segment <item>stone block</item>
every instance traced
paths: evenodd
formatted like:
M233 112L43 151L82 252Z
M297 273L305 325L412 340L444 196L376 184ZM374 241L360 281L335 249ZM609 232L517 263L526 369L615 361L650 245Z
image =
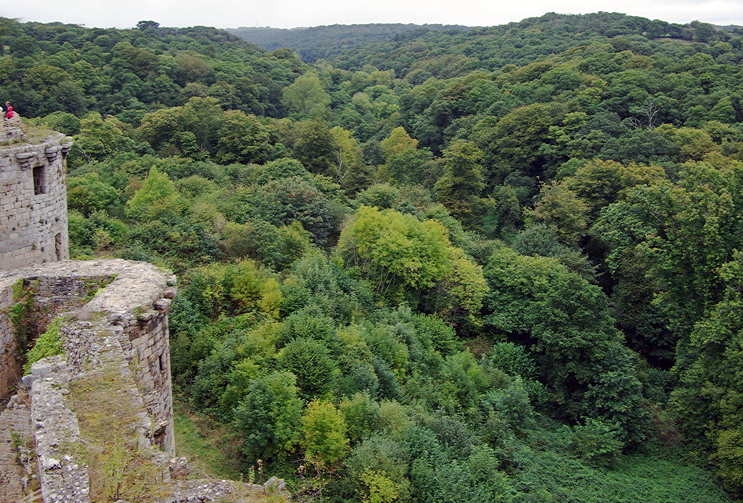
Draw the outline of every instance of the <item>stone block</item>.
M180 457L178 458L174 458L169 461L169 467L170 477L175 480L187 480L191 473L191 469L188 463L186 458Z
M42 360L33 364L31 368L31 373L35 376L45 376L51 373L52 369L50 364Z
M154 303L154 305L155 309L159 311L165 311L169 310L172 303L171 299L163 298L158 300Z

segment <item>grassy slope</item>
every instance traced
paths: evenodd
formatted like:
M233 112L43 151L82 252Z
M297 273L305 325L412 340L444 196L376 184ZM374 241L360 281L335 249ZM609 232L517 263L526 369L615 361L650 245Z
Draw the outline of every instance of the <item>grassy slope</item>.
M210 421L197 414L192 412L187 404L174 398L174 419L176 446L177 455L186 457L193 466L202 473L195 475L235 480L247 479L247 475L240 472L241 464L236 452L236 440L229 438L223 427L215 425Z

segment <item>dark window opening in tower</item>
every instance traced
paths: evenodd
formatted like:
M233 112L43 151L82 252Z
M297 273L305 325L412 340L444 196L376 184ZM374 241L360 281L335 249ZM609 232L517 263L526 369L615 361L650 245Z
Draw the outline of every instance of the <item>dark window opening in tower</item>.
M62 234L58 232L55 236L55 247L56 259L58 260L62 260L63 251L62 242Z
M44 166L33 167L33 176L34 194L37 195L46 193L46 170Z

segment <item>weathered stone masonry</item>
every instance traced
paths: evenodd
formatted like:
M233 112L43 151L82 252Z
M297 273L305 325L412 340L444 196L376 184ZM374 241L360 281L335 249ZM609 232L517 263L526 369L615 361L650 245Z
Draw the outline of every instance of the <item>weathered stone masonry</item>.
M175 295L174 278L163 273L151 264L118 260L99 260L82 262L64 261L27 267L0 273L0 327L5 327L0 339L7 342L4 353L11 356L15 350L15 341L6 310L14 303L13 292L14 285L24 284L31 287L33 294L33 307L39 324L38 331L43 331L50 320L62 312L71 312L60 331L64 337L65 358L57 357L51 364L45 360L34 366L31 376L23 379L31 388L31 409L34 437L39 458L39 476L45 501L84 501L88 490L85 463L79 459L55 455L60 438L69 439L78 435L75 416L60 390L83 377L95 379L96 373L111 366L119 369L121 384L130 391L120 398L122 408L143 410L135 419L143 444L160 449L163 457L159 462L165 472L174 453L167 316L170 300ZM128 399L135 405L124 406ZM8 368L2 368L0 373L7 373Z
M0 269L10 269L32 264L68 259L68 246L65 159L73 141L60 133L53 133L42 142L34 144L23 143L0 149Z
M87 455L70 446L85 445L88 450L95 448L95 440L88 437L82 442L85 433L79 422L91 408L80 409L82 403L92 398L78 394L92 383L107 383L100 408L121 415L112 420L110 435L117 434L151 465L156 474L145 499L136 500L163 503L204 502L217 500L234 501L230 495L244 491L263 492L264 487L225 481L177 480L178 474L188 473L182 462L173 460L174 449L167 313L175 293L174 278L148 263L119 260L53 262L0 273L0 325L8 327L6 310L15 302L12 292L14 285L24 284L32 288L40 332L59 313L67 313L59 331L63 336L65 355L44 359L34 364L30 375L23 377L23 384L29 388L31 427L37 458L37 475L43 501L48 503L89 502L94 488L86 463ZM8 461L13 455L3 455L3 441L0 437L0 468L7 476L4 481L0 476L0 501L17 501L28 496L29 483L19 469ZM23 412L20 406L13 413Z

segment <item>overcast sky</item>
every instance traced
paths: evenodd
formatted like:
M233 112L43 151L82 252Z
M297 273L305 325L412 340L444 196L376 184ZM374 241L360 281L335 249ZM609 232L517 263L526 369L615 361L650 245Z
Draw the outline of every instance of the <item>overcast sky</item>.
M286 28L338 24L376 23L455 24L471 26L493 26L553 12L573 14L603 11L618 12L677 23L684 23L695 20L724 25L731 24L743 25L743 0L626 0L622 2L603 0L566 0L549 2L542 0L259 0L0 0L0 17L14 18L24 21L75 23L91 27L132 28L141 20L152 20L169 27L181 27L201 25L229 28L245 26L266 26Z

